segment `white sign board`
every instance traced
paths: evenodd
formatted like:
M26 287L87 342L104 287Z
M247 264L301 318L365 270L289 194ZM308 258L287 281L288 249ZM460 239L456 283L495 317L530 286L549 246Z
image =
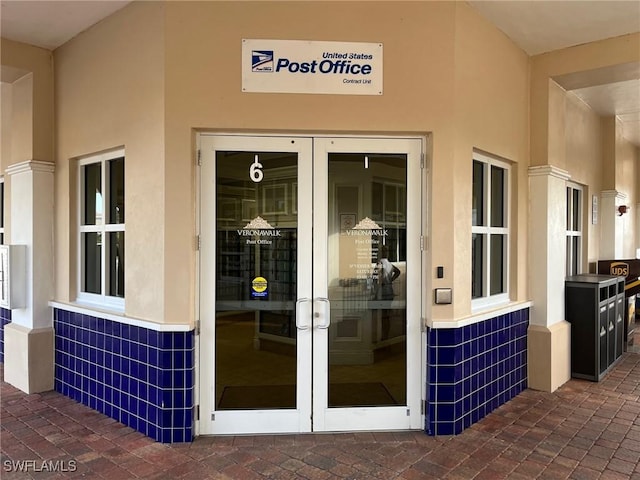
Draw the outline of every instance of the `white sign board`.
M310 41L243 39L242 44L242 92L249 92L331 94L354 95L383 95L383 47L381 43L330 42Z

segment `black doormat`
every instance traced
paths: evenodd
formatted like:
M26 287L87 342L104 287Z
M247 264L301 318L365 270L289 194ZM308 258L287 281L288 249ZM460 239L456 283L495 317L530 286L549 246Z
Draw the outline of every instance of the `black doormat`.
M262 385L260 386L225 386L218 405L217 410L266 409L295 408L295 385ZM330 384L329 393L329 402L331 407L383 406L398 405L383 383L379 382L368 382L366 383L342 383Z

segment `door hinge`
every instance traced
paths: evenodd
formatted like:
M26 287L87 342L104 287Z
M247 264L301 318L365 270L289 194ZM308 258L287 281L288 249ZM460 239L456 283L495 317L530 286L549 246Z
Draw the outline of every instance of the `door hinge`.
M201 166L201 150L197 150L197 156L196 161L198 166Z
M201 237L200 235L196 235L196 250L199 251L200 251L201 247Z
M427 330L427 321L426 317L421 317L421 332L426 332Z
M425 163L425 157L424 152L421 152L420 161L420 168L423 169L424 169Z
M408 416L410 416L410 410L408 407L406 411L406 416L410 417Z
M420 250L423 251L425 250L425 237L422 235L420 235Z
M200 335L201 320L196 320L195 325L195 336Z
M211 421L215 421L215 415L213 412L211 415Z
M195 408L194 415L195 419L197 422L200 418L200 407L199 405L195 405L194 410Z
M422 400L421 403L421 415L424 415L426 410L426 400Z

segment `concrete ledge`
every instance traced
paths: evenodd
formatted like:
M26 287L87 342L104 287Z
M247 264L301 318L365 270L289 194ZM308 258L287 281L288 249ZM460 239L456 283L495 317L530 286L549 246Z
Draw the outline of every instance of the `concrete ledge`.
M549 392L553 392L570 379L571 375L571 324L563 320L550 326L530 325L528 331L528 372L529 388Z
M53 390L54 386L54 331L52 327L37 329L31 329L15 323L5 325L4 331L5 345L4 358L5 362L4 371L4 380L24 392L29 394Z

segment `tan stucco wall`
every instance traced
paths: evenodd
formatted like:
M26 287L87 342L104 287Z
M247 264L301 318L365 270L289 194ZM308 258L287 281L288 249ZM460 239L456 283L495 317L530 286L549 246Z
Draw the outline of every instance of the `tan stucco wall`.
M549 82L552 77L588 71L600 68L636 62L640 56L640 32L568 48L531 57L531 89L530 93L531 103L531 165L538 165L551 164L564 169L562 164L553 163L554 157L548 154L554 150L549 145L549 132L553 132L553 125L548 121L554 117L550 113L549 91Z
M196 258L194 245L196 202L194 132L200 130L222 131L393 134L397 133L432 134L429 240L430 264L445 266L445 279L438 280L428 271L430 287L454 287L454 305L433 307L432 319L454 320L470 315L471 201L471 157L474 147L512 162L512 220L510 286L513 300L527 300L528 164L552 164L571 172L575 180L593 189L602 174L596 155L589 152L587 173L574 166L586 139L590 148L600 142L593 115L566 99L566 93L551 77L631 60L639 35L632 35L530 58L463 2L368 2L364 22L362 2L135 2L55 51L57 116L56 233L56 299L71 302L76 296L76 240L74 230L76 211L74 157L124 145L127 157L127 314L159 322L192 322L195 316ZM304 95L241 93L241 38L267 38L376 42L384 44L384 96ZM590 227L589 260L597 250L596 231ZM564 132L566 122L582 121L579 131ZM529 145L530 130L541 134Z
M622 216L623 240L623 254L624 258L635 258L637 243L635 236L637 216L634 211L639 200L638 193L635 180L637 176L637 172L640 167L637 147L624 138L622 124L619 119L616 119L616 190L625 195L624 204L632 208L630 211Z
M315 133L338 132L359 132L393 134L399 132L438 132L433 144L435 161L449 164L452 158L453 44L455 5L446 2L424 3L371 3L363 10L363 3L353 2L281 2L187 2L167 4L167 159L167 175L171 177L175 186L167 195L167 222L178 227L167 230L165 238L167 250L175 253L167 257L167 277L166 292L172 292L167 310L175 315L192 310L194 289L193 218L183 213L194 210L192 128L282 132L303 131ZM341 41L380 42L384 45L384 95L373 97L334 95L296 95L241 93L240 54L242 38L276 38ZM452 256L451 239L434 238L434 248L449 260ZM433 192L440 208L451 211L450 192L444 191ZM434 186L452 174L439 171ZM451 215L443 214L447 225L451 225Z
M25 75L12 83L13 89L11 140L11 158L9 163L3 159L4 169L10 164L29 160L52 161L53 157L54 134L53 121L53 60L51 51L2 38L0 45L2 66L24 71Z
M599 257L600 231L601 222L593 225L591 212L593 195L599 196L603 188L603 174L606 169L603 168L603 134L601 122L601 118L579 98L569 92L565 97L565 117L566 125L564 142L566 165L566 169L571 177L571 181L584 186L583 192L584 200L583 224L587 233L583 240L583 248L587 248L586 264L582 265L584 273L589 271L588 265L597 261Z
M443 280L432 278L433 286L453 286L456 298L469 297L471 155L474 146L516 162L527 164L527 56L464 3L440 2L367 3L365 23L362 2L321 3L231 2L191 2L167 4L167 159L166 169L175 186L167 191L166 223L177 226L165 232L166 260L166 282L167 312L171 317L192 309L194 288L193 219L183 213L194 210L192 128L282 132L307 131L312 133L353 132L393 134L406 132L433 133L433 157L431 239L433 264L443 265L447 274ZM242 38L274 38L376 42L384 43L384 96L378 97L319 95L243 94L240 88L240 51ZM451 306L434 307L433 318L446 320L470 314L470 301L463 300ZM520 299L526 298L524 245L519 243L520 255L515 257L513 281ZM514 191L523 218L526 211L526 189ZM228 45L222 50L211 46ZM524 170L514 169L517 176ZM526 227L524 218L519 226Z
M11 159L11 137L13 110L12 108L13 98L13 88L11 83L2 82L0 85L0 113L1 117L0 126L0 174L3 174Z
M510 215L511 239L510 290L512 300L527 300L527 221L528 111L528 56L503 34L463 2L456 3L454 93L454 163L434 161L434 183L441 183L440 188L453 192L453 203L450 211L434 210L434 230L445 224L442 242L436 246L453 256L456 298L453 319L469 315L471 311L471 296L470 267L471 262L472 152L475 148L506 160L512 164L511 176L512 200ZM439 170L448 171L446 182L436 179ZM450 233L454 231L455 241L451 251ZM434 279L434 287L440 281ZM434 198L438 198L434 189Z
M9 165L31 160L54 161L53 96L53 65L51 51L2 38L0 42L0 49L2 86L0 102L1 115L0 158L0 175L3 175ZM11 178L4 174L5 189L4 220L5 229L4 236L6 244L11 242Z
M126 265L125 276L126 315L156 321L173 321L164 314L165 259L174 253L164 249L165 220L164 215L165 192L164 149L164 4L154 2L135 2L81 34L55 51L56 87L55 93L57 138L56 155L56 299L63 301L74 301L76 294L76 238L77 208L75 196L77 178L74 159L108 149L124 146L126 158Z

